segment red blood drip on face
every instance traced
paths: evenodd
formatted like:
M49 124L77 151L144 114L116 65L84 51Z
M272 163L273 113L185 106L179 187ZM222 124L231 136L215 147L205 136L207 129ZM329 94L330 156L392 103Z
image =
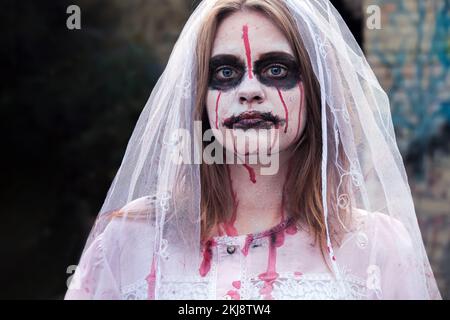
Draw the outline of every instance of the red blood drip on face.
M219 93L217 97L216 103L216 107L215 110L216 115L215 119L216 129L218 129L218 112L219 102L221 94L221 91L219 91Z
M244 246L242 250L243 255L246 256L248 255L249 248L253 240L253 236L254 235L251 234L247 235L246 240Z
M255 184L256 182L256 177L255 172L253 168L246 164L243 164L244 166L247 170L249 174L249 179L250 177L251 182Z
M279 140L279 131L277 130L274 132L274 136L273 141L271 141L270 147L269 154L272 154L272 150L274 145L277 140L278 138ZM279 128L279 124L277 124L276 126L276 130L277 129Z
M148 300L155 300L155 292L156 272L156 265L155 256L153 256L152 260L151 269L149 274L146 278L146 279L148 286L147 296Z
M288 109L285 102L281 92L280 89L277 88L278 93L284 109L286 118L286 122L285 133L287 132L288 126L288 120L289 118Z
M206 241L203 253L203 259L201 265L199 269L199 272L202 277L206 276L209 271L211 267L212 251L212 247L216 245L216 243L213 239Z
M296 134L294 140L298 135L300 130L301 124L301 120L302 110L304 102L304 92L303 87L299 82L299 87L301 96L301 100L300 104L299 113L298 126Z
M252 79L253 77L252 65L251 56L251 52L249 40L248 31L248 25L244 25L243 28L243 38L245 49L247 61L248 71L249 79Z

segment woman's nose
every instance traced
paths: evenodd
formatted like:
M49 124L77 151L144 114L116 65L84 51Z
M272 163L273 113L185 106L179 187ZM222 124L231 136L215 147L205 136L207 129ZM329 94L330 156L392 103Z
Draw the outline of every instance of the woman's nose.
M254 77L250 79L246 77L241 83L238 90L238 98L240 104L246 104L250 105L255 103L258 104L262 103L265 99L265 94L261 85L258 80Z

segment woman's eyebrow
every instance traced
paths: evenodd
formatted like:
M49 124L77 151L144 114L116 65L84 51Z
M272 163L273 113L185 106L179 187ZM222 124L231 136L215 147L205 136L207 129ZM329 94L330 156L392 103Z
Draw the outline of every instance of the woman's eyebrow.
M260 55L259 59L255 61L255 65L260 64L266 61L273 60L280 60L289 61L293 63L297 63L297 62L296 58L292 55L288 53L279 51L273 51L275 52L271 52L265 53Z
M220 54L212 57L211 56L210 63L210 69L214 69L222 65L228 65L244 67L245 66L244 61L240 58L234 55L228 54Z

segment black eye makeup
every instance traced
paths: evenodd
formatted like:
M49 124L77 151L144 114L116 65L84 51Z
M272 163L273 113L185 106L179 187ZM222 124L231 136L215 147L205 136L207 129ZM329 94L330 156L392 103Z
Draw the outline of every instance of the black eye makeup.
M253 72L259 81L265 85L282 89L291 89L295 87L300 80L299 67L294 57L288 53L282 52L270 52L265 54L261 55L260 59L254 62ZM211 58L209 69L209 87L215 90L226 91L239 85L245 73L246 66L244 61L233 55L222 54L224 55L217 55Z
M233 55L218 55L211 58L209 70L209 88L217 90L226 91L235 87L240 83L243 76L245 72L245 63Z
M259 81L265 85L282 89L291 89L296 86L300 79L300 72L298 64L293 56L284 52L272 52L261 55L259 60L255 61L254 71Z
M283 78L287 75L288 71L283 65L274 65L270 66L262 73L267 77L279 78L279 79Z

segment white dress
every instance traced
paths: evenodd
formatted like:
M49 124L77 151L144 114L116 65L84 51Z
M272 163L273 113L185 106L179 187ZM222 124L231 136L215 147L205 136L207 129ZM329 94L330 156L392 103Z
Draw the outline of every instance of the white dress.
M369 213L360 211L358 232L349 233L334 251L342 277L342 281L336 281L331 272L324 263L322 255L307 232L286 220L267 231L247 235L214 237L201 253L202 261L197 275L188 277L181 275L168 279L163 277L159 299L177 299L188 296L194 299L355 299L422 299L419 292L415 287L414 275L407 270L405 261L401 261L395 253L390 251L390 244L395 241L397 249L400 243L403 252L402 259L413 254L407 232L399 222L381 213ZM153 297L149 274L152 262L148 251L153 247L149 226L138 222L131 222L126 226L127 240L120 243L114 238L119 224L112 222L93 242L84 254L65 299L148 299ZM384 250L375 253L369 248L374 241L383 241L376 246ZM366 268L368 259L375 262ZM170 255L163 258L170 264Z

